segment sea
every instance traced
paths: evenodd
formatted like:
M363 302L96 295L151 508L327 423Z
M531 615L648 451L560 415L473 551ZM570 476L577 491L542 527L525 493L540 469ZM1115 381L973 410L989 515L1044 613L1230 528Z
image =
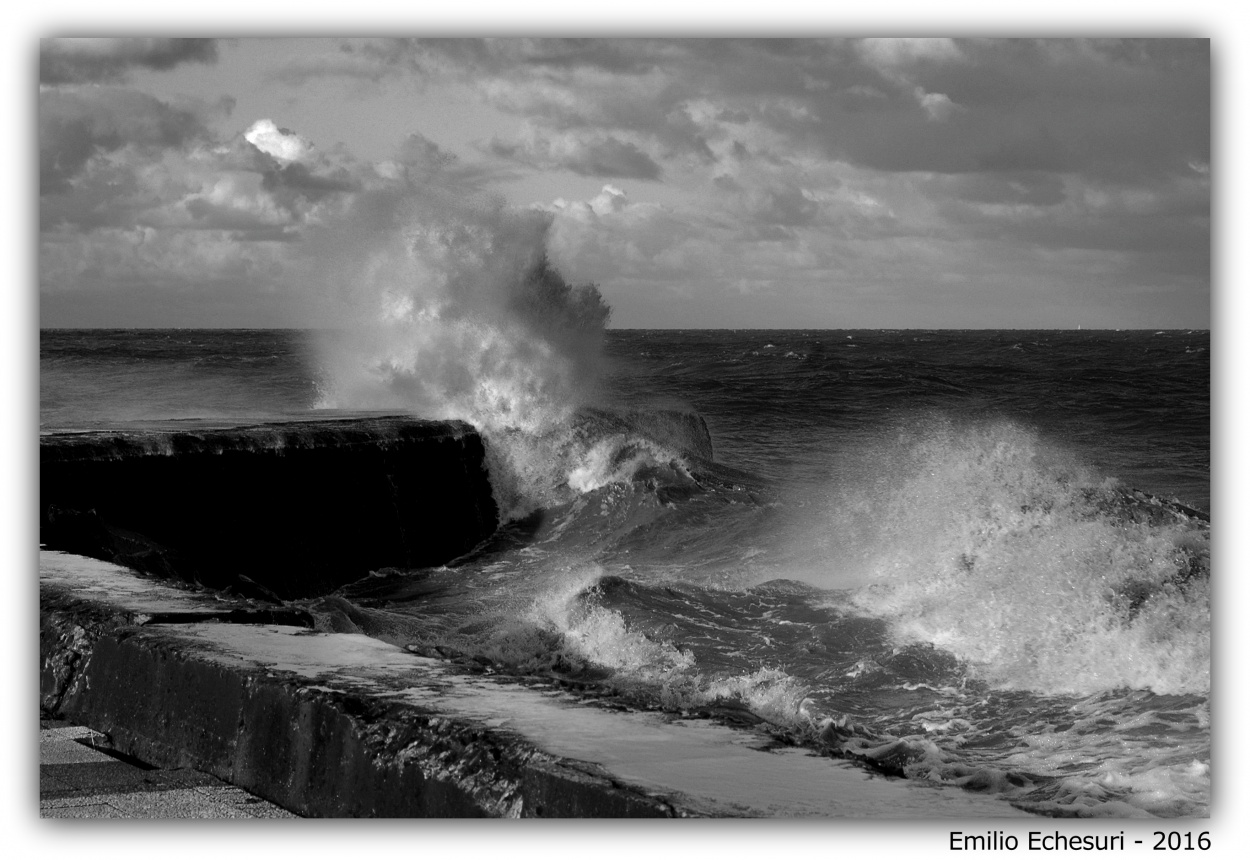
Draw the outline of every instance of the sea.
M43 330L40 337L40 426L44 433L211 420L261 423L367 411L469 421L481 430L503 525L468 556L428 570L383 569L334 593L302 601L327 628L359 632L490 674L561 686L594 707L633 708L716 721L901 779L966 788L1046 816L1189 817L1209 815L1211 785L1210 664L1210 336L1208 331L608 330L563 351L518 336L496 350L490 334L469 327L411 349L372 353L349 373L344 360L379 339L311 330Z

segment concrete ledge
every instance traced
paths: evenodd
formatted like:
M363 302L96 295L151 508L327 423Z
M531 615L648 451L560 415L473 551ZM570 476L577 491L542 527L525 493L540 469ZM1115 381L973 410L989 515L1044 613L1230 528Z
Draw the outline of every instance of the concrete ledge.
M218 777L304 816L510 816L672 816L678 812L662 799L617 784L594 766L545 754L514 733L446 715L380 693L378 678L344 675L341 664L324 666L317 685L306 674L264 666L263 656L303 650L311 640L356 658L375 650L418 671L418 683L433 683L435 663L365 637L314 633L299 627L268 625L242 627L217 620L163 626L131 601L71 594L67 572L77 566L73 557L45 553L60 574L41 581L41 707L105 733L117 751L166 767L191 767ZM138 602L198 601L161 583L139 581L146 585ZM82 578L89 583L132 576L122 569L83 559Z

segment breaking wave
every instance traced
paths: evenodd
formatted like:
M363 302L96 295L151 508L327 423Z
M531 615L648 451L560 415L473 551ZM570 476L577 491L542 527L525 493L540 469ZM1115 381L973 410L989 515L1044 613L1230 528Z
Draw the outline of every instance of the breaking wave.
M856 608L888 620L899 644L929 643L966 662L972 675L1000 689L1024 689L1046 694L1084 694L1116 688L1151 690L1157 693L1204 693L1210 683L1209 523L1196 511L1119 487L1027 429L1006 421L976 427L940 421L897 451L890 468L859 499L841 498L854 518L834 525L855 533L864 586L851 597Z

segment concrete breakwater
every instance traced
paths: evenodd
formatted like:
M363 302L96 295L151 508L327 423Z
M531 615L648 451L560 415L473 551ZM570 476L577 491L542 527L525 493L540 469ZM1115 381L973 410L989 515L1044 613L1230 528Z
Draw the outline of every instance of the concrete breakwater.
M115 751L161 767L190 768L212 775L304 816L581 817L793 816L898 818L1020 816L1006 803L953 788L940 789L874 776L853 765L795 748L778 748L767 738L700 719L595 706L548 686L466 671L362 635L313 632L310 619L297 610L276 610L155 580L109 563L45 550L40 557L41 709L101 732Z
M253 596L273 595L283 599L320 595L382 567L412 568L442 564L471 549L497 528L498 516L485 467L483 441L471 427L459 422L434 422L395 417L358 417L216 428L187 422L126 430L43 434L40 441L40 541L48 547L115 562L142 572Z

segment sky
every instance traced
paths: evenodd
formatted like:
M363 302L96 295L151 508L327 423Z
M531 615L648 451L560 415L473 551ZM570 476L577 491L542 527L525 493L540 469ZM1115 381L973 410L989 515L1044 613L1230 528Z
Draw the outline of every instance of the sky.
M570 282L597 284L619 328L1209 328L1211 319L1211 52L1207 39L883 38L760 39L338 38L162 39L42 39L39 52L38 115L40 324L44 327L284 326L333 325L335 309L309 281L310 246L347 227L365 197L395 186L546 214L549 258Z

